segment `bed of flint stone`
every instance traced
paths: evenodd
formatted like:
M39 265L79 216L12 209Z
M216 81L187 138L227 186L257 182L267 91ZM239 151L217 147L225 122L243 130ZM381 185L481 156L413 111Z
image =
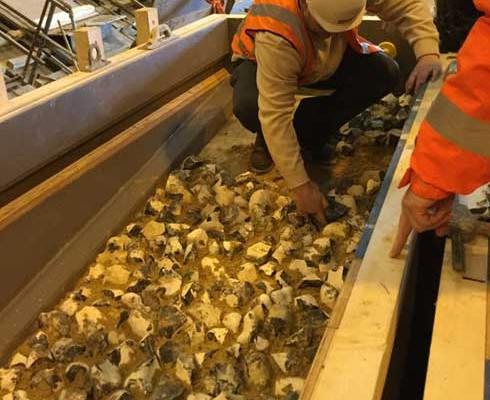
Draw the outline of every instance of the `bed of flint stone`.
M191 157L185 160L180 169L171 173L164 186L156 189L144 208L120 234L111 238L75 288L53 310L40 315L34 332L20 347L0 373L0 394L4 400L88 400L92 399L117 400L145 399L156 400L195 400L298 399L361 235L383 175L382 171L364 171L357 183L338 192L331 190L328 194L327 226L322 227L297 212L280 177L260 177L248 172L234 177L218 166ZM341 129L337 149L340 157L350 157L352 144L365 143L388 144L401 135L399 129L408 115L408 99L391 97L382 101Z

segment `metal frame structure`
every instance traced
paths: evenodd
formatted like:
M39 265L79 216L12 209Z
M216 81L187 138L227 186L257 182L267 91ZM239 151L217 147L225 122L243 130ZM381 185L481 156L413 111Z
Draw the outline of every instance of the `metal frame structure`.
M67 4L62 0L46 0L42 11L41 16L34 35L26 62L23 73L24 82L33 84L36 78L36 73L38 65L38 60L42 55L50 27L56 8L58 8L67 13L69 15L74 31L76 28L76 24L74 19L72 7ZM31 58L34 58L34 62L28 79L27 78ZM70 73L74 72L70 68L61 63L60 66L63 69L67 68ZM71 59L74 55L69 51ZM42 31L44 35L40 35ZM53 57L53 61L57 59Z
M42 49L41 56L37 56L37 54L31 53L31 46L28 47L20 41L11 36L9 32L10 28L8 25L15 26L33 36L37 33L39 37L43 39L45 44L59 52L73 61L75 58L70 48L65 48L54 40L42 30L37 30L38 24L14 8L4 1L0 0L0 15L6 20L6 24L0 24L0 36L6 40L32 59L39 64L46 65L46 61L42 59L42 52L48 53L51 62L55 64L65 72L72 73L72 69L60 60L53 54L47 51L46 45ZM30 60L27 60L26 65L29 65ZM26 77L23 74L23 79Z

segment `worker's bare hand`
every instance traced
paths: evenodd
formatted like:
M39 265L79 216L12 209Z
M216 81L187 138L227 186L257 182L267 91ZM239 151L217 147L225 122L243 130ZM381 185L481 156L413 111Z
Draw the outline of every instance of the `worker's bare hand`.
M412 93L417 94L423 84L431 79L434 83L440 76L442 72L442 64L438 55L431 54L424 56L419 59L417 64L406 83L406 93Z
M301 213L314 215L320 224L326 224L326 220L324 211L327 206L327 202L326 199L319 189L317 185L311 182L308 182L292 190L292 195L296 202L297 209Z
M431 230L436 230L436 234L441 235L445 235L451 216L453 198L451 197L441 200L426 199L417 195L409 189L404 196L402 203L402 210L400 218L397 236L394 242L390 253L390 257L397 257L401 252L412 230L420 233Z

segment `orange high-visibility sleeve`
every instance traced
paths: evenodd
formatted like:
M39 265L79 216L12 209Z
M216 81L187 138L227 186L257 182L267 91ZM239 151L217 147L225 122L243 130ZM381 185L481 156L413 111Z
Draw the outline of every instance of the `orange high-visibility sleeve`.
M435 101L420 129L415 150L411 160L411 168L416 177L411 179L412 190L421 195L422 193L431 198L439 198L444 193L468 194L490 181L490 15L485 15L476 22L458 55L458 72L447 78L439 96Z

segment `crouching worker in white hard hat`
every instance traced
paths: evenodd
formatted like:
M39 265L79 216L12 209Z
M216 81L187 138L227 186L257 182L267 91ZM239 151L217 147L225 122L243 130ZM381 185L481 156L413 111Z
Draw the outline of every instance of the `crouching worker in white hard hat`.
M386 21L393 22L413 47L418 63L407 83L407 90L416 89L429 78L436 79L442 70L439 55L438 34L427 6L423 0L273 0L255 0L245 20L239 28L232 45L234 69L231 80L234 91L234 113L245 128L257 134L250 162L252 170L259 173L269 171L274 163L291 189L300 211L316 215L323 221L324 199L316 185L311 182L305 169L302 154L308 154L312 161L323 161L323 149L329 134L335 132L344 124L378 100L393 91L399 80L399 69L396 62L371 43L357 35L357 30L367 9ZM310 86L335 90L334 95L306 98L295 111L295 95L299 86Z

